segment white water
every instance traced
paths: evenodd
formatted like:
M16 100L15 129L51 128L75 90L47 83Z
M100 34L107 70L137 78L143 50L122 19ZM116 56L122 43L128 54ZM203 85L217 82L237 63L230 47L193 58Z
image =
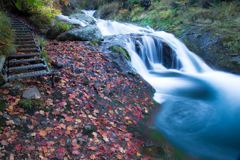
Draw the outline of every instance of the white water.
M228 160L235 160L240 153L240 77L227 73L213 70L205 64L203 60L193 53L188 50L186 46L171 34L162 31L157 33L150 28L145 28L129 24L125 24L114 21L97 20L97 24L103 35L110 35L136 33L145 34L142 37L142 43L127 39L126 44L128 50L131 56L132 66L156 89L155 100L163 104L163 109L156 118L156 126L168 139L174 145L185 152L205 159ZM182 65L181 69L168 69L163 65L161 56L157 56L159 48L155 45L153 39L148 35L159 37L171 47L176 54L178 60ZM151 68L149 71L144 56L139 56L135 46L137 42L139 44L141 52L147 55L147 59Z

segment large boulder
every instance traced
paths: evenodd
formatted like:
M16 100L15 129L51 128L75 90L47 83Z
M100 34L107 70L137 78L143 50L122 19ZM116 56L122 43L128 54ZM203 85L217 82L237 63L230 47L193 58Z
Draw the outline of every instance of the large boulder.
M79 13L75 14L73 14L68 17L71 19L77 19L83 21L85 21L86 25L87 24L93 25L96 24L95 20L91 17L85 14Z
M46 38L52 40L56 39L57 37L58 36L62 33L66 31L66 30L63 26L59 25L56 25L54 26L48 30L46 34Z
M103 38L102 34L100 30L97 26L89 25L91 26L88 26L84 28L80 29L76 29L68 31L60 35L57 39L57 40L64 41L88 41L96 39L98 39L102 40Z

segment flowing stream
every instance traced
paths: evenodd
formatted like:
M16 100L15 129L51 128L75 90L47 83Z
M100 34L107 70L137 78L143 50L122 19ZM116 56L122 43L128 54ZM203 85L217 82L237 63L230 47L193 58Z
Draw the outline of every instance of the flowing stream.
M99 28L104 36L111 35L137 33L142 35L140 40L136 42L131 39L126 39L126 48L129 52L132 65L144 79L148 81L156 90L154 99L163 105L163 108L158 115L155 121L156 128L163 133L168 140L176 147L187 153L204 159L219 160L236 160L240 153L240 76L214 70L207 66L203 60L187 49L185 45L171 34L161 31L155 31L149 27L141 27L130 24L126 24L107 20L95 19ZM164 56L162 50L162 41L154 39L155 36L169 45L175 54L175 56L170 67L163 66L163 62ZM94 11L84 11L88 16L93 16Z

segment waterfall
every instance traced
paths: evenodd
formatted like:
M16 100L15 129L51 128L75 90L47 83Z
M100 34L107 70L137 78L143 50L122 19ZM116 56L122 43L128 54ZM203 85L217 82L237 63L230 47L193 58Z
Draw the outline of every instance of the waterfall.
M240 101L239 97L240 93L240 77L232 74L213 70L199 57L188 49L185 45L172 34L161 31L155 31L149 27L141 27L130 24L121 23L114 21L97 20L97 24L104 36L108 35L127 34L135 33L140 35L138 39L128 38L125 41L126 47L131 57L132 66L138 71L138 73L154 87L156 91L154 99L164 106L156 118L155 125L158 130L160 130L171 143L186 153L205 159L222 160L234 160L240 155ZM166 49L168 45L171 49Z

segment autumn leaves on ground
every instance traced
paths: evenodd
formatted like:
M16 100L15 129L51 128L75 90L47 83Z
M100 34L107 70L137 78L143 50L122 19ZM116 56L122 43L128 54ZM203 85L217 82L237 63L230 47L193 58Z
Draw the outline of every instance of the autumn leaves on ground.
M87 159L150 159L150 157L143 153L142 148L145 144L143 140L139 138L141 134L140 124L144 122L152 109L160 106L152 100L154 91L151 86L140 77L140 75L134 72L122 72L115 68L111 60L96 46L93 47L84 42L58 42L50 41L45 48L45 49L52 63L62 64L63 68L52 68L56 75L55 84L55 88L51 88L51 77L30 78L21 80L11 81L12 85L21 85L19 94L11 97L9 89L0 89L1 97L6 101L6 107L1 109L1 117L0 144L0 155L1 159ZM41 93L42 99L32 100L29 108L23 108L22 91L35 85Z

